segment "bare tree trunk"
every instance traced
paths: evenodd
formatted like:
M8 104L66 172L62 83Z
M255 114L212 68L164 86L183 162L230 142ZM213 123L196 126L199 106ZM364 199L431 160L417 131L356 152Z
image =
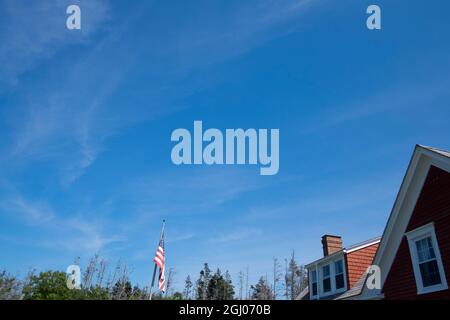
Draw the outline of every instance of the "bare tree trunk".
M239 300L242 300L243 296L243 292L244 278L244 273L241 271L239 271L238 278L239 294Z
M246 300L249 300L249 289L248 285L249 275L249 269L247 265L246 270Z
M272 287L273 295L273 300L276 300L278 295L279 283L281 275L280 269L280 265L277 258L274 257L273 260L273 289Z
M289 287L288 270L288 262L286 258L285 261L285 277L284 275L285 283L285 296L286 300L289 300Z
M173 268L169 268L167 279L166 290L165 295L166 297L170 296L169 292L172 288L173 278L175 274L175 272Z

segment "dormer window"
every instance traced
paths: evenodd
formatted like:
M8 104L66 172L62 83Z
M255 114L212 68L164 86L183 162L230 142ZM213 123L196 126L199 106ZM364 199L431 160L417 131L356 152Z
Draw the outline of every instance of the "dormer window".
M411 256L418 294L423 294L448 289L437 240L434 228L434 224L431 223L409 232L406 234L408 241Z
M346 272L342 255L341 257L328 260L325 262L321 263L309 268L309 274L310 298L313 299L321 299L319 298L330 296L334 294L344 292L346 289Z

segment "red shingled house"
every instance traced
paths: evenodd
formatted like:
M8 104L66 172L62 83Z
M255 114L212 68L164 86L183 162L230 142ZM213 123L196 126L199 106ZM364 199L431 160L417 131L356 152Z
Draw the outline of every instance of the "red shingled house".
M450 299L450 291L448 287L448 281L450 274L450 152L423 146L417 146L411 160L381 240L374 262L381 270L381 290L370 290L364 285L361 294L354 298L361 299Z
M341 299L345 297L356 290L360 293L366 269L371 265L379 244L380 238L372 239L343 249L341 236L323 235L322 241L324 257L317 260L307 265L309 282L308 286L300 295L298 299L304 300Z
M330 236L323 236L324 250L324 257L308 265L309 279L309 287L297 298L302 299L385 299L389 300L400 299L450 299L450 291L448 287L448 277L450 273L450 152L423 146L416 146L408 168L381 239L371 241L343 250L340 237ZM366 269L370 264L377 265L380 269L381 289L369 289L366 285Z

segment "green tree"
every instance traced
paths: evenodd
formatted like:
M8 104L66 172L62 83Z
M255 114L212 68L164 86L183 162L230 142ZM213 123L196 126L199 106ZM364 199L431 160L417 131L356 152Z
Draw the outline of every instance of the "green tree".
M133 290L130 281L126 280L120 280L118 281L117 281L113 288L112 295L112 299L115 300L128 300L131 298Z
M218 268L215 274L212 276L208 284L207 291L207 300L232 300L234 297L234 288L232 284L231 278L227 270L224 277L221 272Z
M203 270L200 271L200 275L199 278L196 283L196 299L199 300L207 300L208 298L207 291L209 283L211 279L211 272L207 262L206 264L205 262Z
M285 287L286 291L285 295L287 300L294 300L301 292L305 288L307 284L307 273L305 267L301 265L298 265L296 261L294 252L293 251L290 260L286 267L285 282Z
M71 290L67 288L66 281L66 275L64 272L52 271L47 271L45 272L41 272L38 276L34 275L31 275L28 282L23 289L23 299L28 300L64 300L77 299L81 296L78 290Z
M171 297L172 300L183 300L183 295L182 293L177 291L177 292L174 293Z
M94 300L104 300L109 299L109 295L107 289L97 286L91 288L71 289L68 288L66 282L67 282L66 273L57 271L45 271L47 272L42 272L38 275L30 275L23 288L22 292L24 300L87 300L85 299Z
M6 273L6 271L2 271L1 273L0 271L0 300L17 300L21 298L21 281L19 280L15 277Z
M265 281L263 277L261 277L258 282L255 286L251 286L252 293L251 298L253 300L272 300L273 298L273 292L266 280Z
M224 294L223 299L226 300L233 300L235 295L234 285L232 283L231 274L230 276L228 269L225 273L224 286Z

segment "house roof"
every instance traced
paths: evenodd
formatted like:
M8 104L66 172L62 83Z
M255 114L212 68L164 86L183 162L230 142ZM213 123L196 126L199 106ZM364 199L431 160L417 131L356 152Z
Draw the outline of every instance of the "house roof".
M300 293L297 297L296 300L309 300L309 286L306 286Z
M367 272L365 272L360 278L353 286L353 287L343 293L330 296L327 297L327 299L343 300L351 298L360 295L364 287L366 280L367 276ZM309 300L309 286L308 286L297 296L296 300Z
M377 236L379 237L372 238L367 240L353 245L348 248L345 249L346 253L361 249L368 246L372 245L379 242L381 240L381 236Z
M360 278L353 286L353 287L348 290L336 298L336 300L342 300L350 298L358 295L361 294L362 291L366 282L367 274L367 272L365 272Z
M343 249L328 256L319 259L307 265L306 267L316 264L343 253L358 250L378 242L381 242L374 258L373 264L379 266L384 270L381 281L383 285L392 263L405 230L410 218L416 201L420 193L424 181L431 165L438 167L450 173L450 151L422 145L416 145L406 173L394 204L389 218L384 231L382 237L373 238ZM365 285L368 273L364 273L356 283L349 290L334 298L336 299L373 298L381 295L381 290L368 290ZM307 299L309 291L308 286L296 299Z
M381 237L375 237L355 244L347 248L343 248L343 249L332 254L317 260L305 266L307 267L324 262L328 260L336 257L340 254L349 253L362 249L380 242ZM324 299L332 300L335 299L345 299L350 297L355 296L360 294L364 285L366 279L367 273L364 273L361 277L350 289L343 293L339 293L327 296L321 298ZM308 286L297 296L296 300L309 300L309 288Z
M450 158L450 152L448 151L442 150L437 148L431 147L420 145L419 146L419 147L429 150L436 153L440 154L449 158Z
M416 145L407 170L398 193L382 236L381 242L374 259L373 264L379 266L382 271L381 276L381 286L383 287L404 234L425 180L429 169L432 165L450 173L450 152L437 148L419 145ZM370 290L363 285L360 299L373 298L381 295L381 290Z
M334 258L340 255L340 254L353 252L357 250L359 250L372 245L376 243L380 242L381 237L376 237L354 244L347 248L344 248L329 255L318 259L306 265L307 268L313 265L321 263Z

